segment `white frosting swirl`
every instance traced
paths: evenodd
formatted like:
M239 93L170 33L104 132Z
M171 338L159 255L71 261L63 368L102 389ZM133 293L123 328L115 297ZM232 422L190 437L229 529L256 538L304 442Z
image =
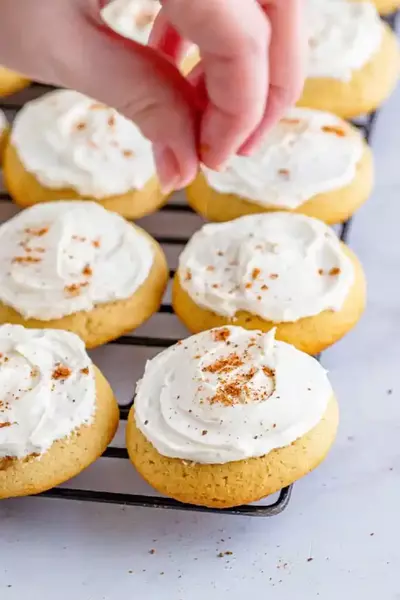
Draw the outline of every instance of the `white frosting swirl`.
M289 110L284 118L269 132L256 152L250 157L235 156L230 159L224 170L214 171L202 166L203 171L210 186L218 192L240 196L264 207L276 207L295 209L316 195L344 187L354 180L357 165L363 153L362 137L357 131L337 116L322 111L300 108L294 108Z
M23 457L33 453L43 453L57 440L68 436L78 427L92 422L96 406L96 391L93 365L86 352L83 341L74 334L59 330L30 330L18 325L2 325L0 329L0 457Z
M118 215L105 210L102 206L90 201L68 201L38 204L27 209L0 226L0 300L5 304L12 307L25 317L46 320L55 319L81 311L90 311L95 305L131 297L146 279L153 264L154 254L150 240L141 232Z
M161 9L161 3L157 0L112 0L102 9L101 14L102 18L106 24L118 34L129 39L144 45L148 44L149 39L154 22ZM193 44L190 48L187 56L191 56L199 51Z
M305 21L308 28L309 51L308 58L307 76L311 78L329 77L346 82L351 80L353 72L364 67L378 50L382 42L383 27L375 6L369 2L353 2L346 0L307 0Z
M180 257L178 273L181 285L196 304L217 314L232 318L241 309L273 322L289 322L318 314L325 310L340 310L353 282L354 272L352 262L345 254L335 233L323 223L313 218L302 215L279 212L247 216L222 224L208 224L194 234Z
M113 0L105 6L101 13L102 18L108 26L121 35L144 45L148 43L149 38L153 24L161 8L161 4L156 0Z
M147 363L143 379L138 383L135 404L136 425L161 455L202 463L217 464L262 456L277 448L287 446L316 426L323 416L333 392L324 370L315 359L282 342L275 341L273 333L251 332L238 327L228 327L200 333L163 352Z
M142 189L155 174L155 167L150 143L141 133L134 123L125 118L115 110L105 106L77 92L66 90L57 90L28 103L21 109L15 120L11 135L11 140L25 169L34 175L42 185L52 189L72 188L80 194L98 199L126 193L134 189Z
M0 108L0 137L8 125L8 122L4 113Z

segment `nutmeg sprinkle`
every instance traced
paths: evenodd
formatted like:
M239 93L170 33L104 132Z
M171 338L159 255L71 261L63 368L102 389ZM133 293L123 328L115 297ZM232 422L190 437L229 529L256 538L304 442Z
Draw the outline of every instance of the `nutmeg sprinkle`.
M52 379L55 380L60 380L68 378L71 374L72 372L70 368L64 365L60 364L58 364L54 370L52 374Z
M37 229L33 228L26 228L24 231L25 233L29 235L36 236L40 237L44 235L49 232L49 227L45 227Z
M269 277L270 279L274 280L278 278L279 276L278 274L274 273L272 274L270 274Z
M84 367L86 368L83 368L80 370L81 374L86 375L90 374L89 373L89 367Z
M339 137L344 137L346 134L343 128L342 128L338 126L327 125L322 127L322 131L326 132L327 133L332 133L338 136Z
M252 279L255 280L257 279L261 272L262 271L258 268L254 268L252 272Z
M76 124L76 130L81 131L85 129L86 129L86 123L84 122L80 122Z
M37 257L34 257L29 255L27 256L22 256L18 257L18 256L13 258L12 261L13 264L17 263L18 264L27 264L38 263L42 261L42 259Z
M231 332L228 328L222 328L224 329L220 329L213 332L214 340L223 342L227 340L230 336Z
M336 267L332 267L334 268L330 269L329 274L331 276L335 276L339 275L341 271L340 268Z
M93 272L91 267L88 264L83 268L82 273L84 276L88 276L89 277L93 275Z

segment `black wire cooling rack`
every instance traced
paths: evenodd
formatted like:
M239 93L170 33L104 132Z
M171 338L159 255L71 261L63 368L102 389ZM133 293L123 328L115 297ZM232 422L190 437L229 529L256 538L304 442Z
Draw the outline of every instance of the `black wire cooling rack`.
M292 489L292 485L282 489L276 499L271 504L263 505L249 505L241 506L230 509L213 509L181 503L169 498L138 494L101 491L84 489L56 487L39 495L45 497L94 502L154 508L175 509L189 511L206 512L265 517L277 515L285 509L289 502ZM142 336L133 334L119 338L109 343L116 345L155 348L161 350L174 344L179 340L168 337ZM370 141L378 112L374 112L354 123L362 132L366 141ZM188 241L188 237L164 236L153 236L165 249L185 245ZM194 212L188 205L171 201L160 210L169 213L189 214ZM102 457L125 460L129 458L126 448L117 447L110 445L104 453ZM0 107L9 113L18 111L23 104L16 95L15 101L12 97L0 103ZM351 223L351 219L340 226L338 233L342 241L348 241ZM120 421L126 421L130 408L134 401L134 395L129 403L120 406ZM48 91L48 87L37 84L32 84L31 89L32 96L36 97ZM175 314L170 303L163 303L158 312L165 314ZM395 26L396 14L384 19L394 30ZM0 201L11 201L9 194L0 191ZM170 279L174 274L174 269L170 269Z

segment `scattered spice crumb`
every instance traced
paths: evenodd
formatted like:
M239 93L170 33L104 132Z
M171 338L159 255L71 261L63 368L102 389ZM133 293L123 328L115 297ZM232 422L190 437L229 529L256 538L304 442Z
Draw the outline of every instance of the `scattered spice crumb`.
M123 156L127 158L129 158L134 156L134 154L132 150L123 150Z
M92 268L87 264L84 268L83 267L82 274L85 276L92 276L93 274Z
M269 275L270 279L274 280L278 278L279 276L278 274L274 273Z
M212 288L217 289L219 288L219 284L215 283L213 285L212 283Z
M322 131L329 133L332 133L338 136L339 137L343 137L346 135L344 129L338 126L327 125L322 127Z
M48 232L49 228L48 227L44 227L42 228L37 229L33 228L27 228L24 230L26 234L40 237L44 235Z
M208 432L208 430L203 430L202 432L202 436L205 436Z
M191 270L187 270L185 276L185 281L190 281L192 279L192 275L190 271Z
M330 269L329 274L330 276L334 276L339 275L341 271L339 267L334 267Z
M60 364L58 364L54 370L52 374L52 379L55 380L59 380L68 378L71 374L71 369L68 367L64 365Z
M92 244L95 248L99 248L101 244L100 241L101 240L94 240L92 243Z
M264 291L269 289L267 285L265 284L264 284L260 287L262 288L260 289Z
M301 119L291 118L286 117L281 119L281 122L288 124L298 124L302 121L299 120Z
M258 268L254 268L252 272L252 279L255 280L257 279L261 272L262 271Z
M149 421L147 420L145 420L144 423L144 425L147 425Z
M263 366L262 369L264 373L267 377L274 377L275 375L275 370L267 366Z
M310 557L308 559L307 557L307 562L311 562L314 560L312 559L314 558Z
M215 269L215 267L211 265L207 266L206 270L210 272L213 272Z
M156 551L154 548L149 550L149 554L153 555L157 552Z
M86 129L86 123L84 122L80 122L76 124L76 130L81 131L85 129Z
M116 122L115 116L113 115L111 116L110 116L108 120L108 124L110 127L114 127Z
M220 341L224 342L225 341L229 338L230 334L230 330L227 328L224 328L214 331L214 340L216 341Z
M324 273L323 269L321 268L319 269L318 270L318 274L322 276Z
M252 286L253 284L249 282L250 283L246 283L245 285L245 289L249 289L253 287Z
M1 423L0 424L0 429L3 428L9 427L13 424L10 422L3 422Z
M86 368L82 368L80 372L85 375L88 375L89 373L89 367L84 367Z
M28 255L29 256L18 256L13 258L12 261L13 264L17 263L20 264L25 264L29 263L30 264L34 263L38 263L42 261L42 259Z
M290 171L288 169L282 168L278 170L279 175L281 175L285 177L288 177L290 175Z

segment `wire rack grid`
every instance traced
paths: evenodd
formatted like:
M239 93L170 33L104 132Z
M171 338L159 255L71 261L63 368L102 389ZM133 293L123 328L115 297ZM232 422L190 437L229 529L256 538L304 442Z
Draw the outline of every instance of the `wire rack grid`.
M54 488L39 495L45 497L94 502L155 508L174 509L187 511L212 512L264 517L277 515L285 509L289 502L292 490L292 486L285 487L275 496L269 504L240 506L230 509L214 509L181 503L169 498L141 494L66 487L62 486ZM157 335L141 335L134 333L130 335L124 335L109 344L137 349L142 348L152 348L161 350L175 344L179 338L165 337ZM171 249L180 250L188 241L189 236L165 235L153 235L169 256ZM183 217L194 214L191 208L184 202L173 199L160 210L171 217L178 216ZM12 118L21 107L26 100L26 96L19 94L0 103L0 107ZM354 123L362 131L366 140L370 142L377 115L375 112ZM128 460L128 454L126 448L110 445L103 454L102 459L113 458L111 459ZM37 97L52 89L38 84L32 84L29 91L29 98ZM134 391L129 402L120 405L120 416L121 422L126 421L130 408L134 401ZM340 226L338 233L341 240L348 241L351 223L351 219ZM160 307L158 314L165 315L173 315L174 313L170 302L165 302ZM0 189L0 204L9 203L11 199L5 190ZM396 15L392 15L385 20L394 28ZM170 278L174 277L175 269L170 268Z

